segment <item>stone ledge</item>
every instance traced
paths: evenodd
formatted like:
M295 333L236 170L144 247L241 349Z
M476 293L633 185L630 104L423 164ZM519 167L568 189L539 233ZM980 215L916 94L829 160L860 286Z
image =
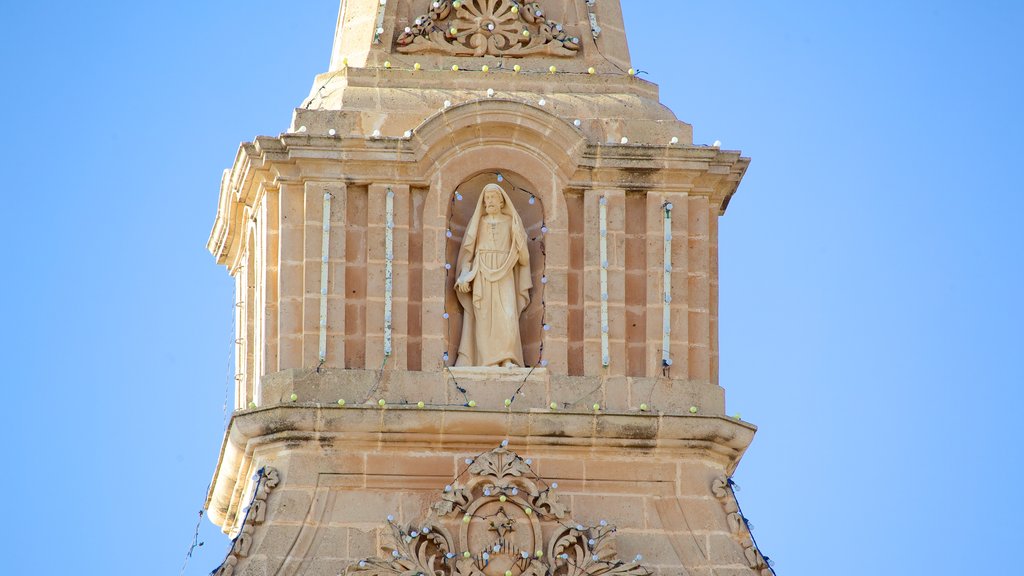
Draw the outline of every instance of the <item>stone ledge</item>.
M307 445L317 448L405 451L418 450L481 452L505 439L524 450L537 449L549 454L563 453L581 459L630 451L642 457L675 459L694 458L711 461L732 473L757 430L753 425L720 416L567 412L535 409L515 412L465 408L400 406L378 407L363 406L346 407L291 403L237 412L231 419L206 504L212 521L222 526L230 526L239 512L253 471L260 454L274 453L280 449L295 450Z
M599 404L603 413L641 414L640 406L645 404L651 413L671 415L688 415L691 407L697 407L701 415L725 415L724 389L707 383L661 378L574 376L551 375L543 368L490 372L478 369L456 368L449 372L422 372L325 369L317 371L293 369L264 376L256 402L260 406L288 403L294 393L298 402L329 406L344 398L348 406L375 405L380 398L390 405L415 405L422 401L428 407L460 407L473 399L479 409L506 411L505 400L513 400L509 412L539 409L547 410L553 401L560 411L591 412L593 404ZM467 390L465 396L459 389Z

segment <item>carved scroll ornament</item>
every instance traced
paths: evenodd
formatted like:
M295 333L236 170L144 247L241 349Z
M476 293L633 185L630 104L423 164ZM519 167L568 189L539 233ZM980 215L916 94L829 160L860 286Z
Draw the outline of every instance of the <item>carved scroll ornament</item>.
M750 533L746 520L742 516L729 478L721 476L714 479L711 486L712 493L722 504L725 510L730 530L739 542L743 549L745 558L750 568L756 571L761 576L774 576L774 573L768 564L766 559L757 548Z
M233 576L239 560L248 556L252 547L255 527L265 522L267 509L267 500L271 491L278 485L280 478L278 471L268 466L260 470L257 480L257 487L252 501L246 514L241 530L234 540L228 555L219 568L213 572L211 576Z
M529 576L651 576L649 570L639 563L619 561L614 541L615 528L604 522L598 527L586 527L568 521L568 510L549 488L541 488L529 465L516 454L500 447L475 459L467 471L470 476L465 484L446 486L427 521L402 527L389 517L391 533L382 558L360 560L346 570L348 576ZM543 525L555 528L548 538L544 538Z
M420 16L397 38L397 50L402 53L438 52L455 56L498 56L517 57L535 55L567 57L574 56L580 48L579 38L569 36L560 23L547 19L538 2L524 3L513 0L434 0L428 13Z

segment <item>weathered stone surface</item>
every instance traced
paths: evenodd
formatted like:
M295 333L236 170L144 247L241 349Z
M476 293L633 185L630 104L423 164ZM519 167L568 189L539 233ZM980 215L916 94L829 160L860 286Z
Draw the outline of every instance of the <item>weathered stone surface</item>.
M346 571L375 576L408 573L562 576L571 563L592 576L760 574L768 568L740 517L728 480L756 431L752 425L725 417L724 391L718 384L718 217L723 213L750 163L737 152L693 145L692 129L659 102L658 87L633 75L619 1L360 0L342 0L329 71L317 77L286 132L243 144L221 183L218 211L207 247L236 280L236 408L227 432L207 503L211 519L237 538L219 574L335 575ZM529 305L518 315L523 368L453 368L467 338L456 293L459 248L484 187L500 184L525 233L523 284L532 283ZM452 558L430 567L408 547L422 544L431 552L451 547ZM482 556L498 537L493 560Z

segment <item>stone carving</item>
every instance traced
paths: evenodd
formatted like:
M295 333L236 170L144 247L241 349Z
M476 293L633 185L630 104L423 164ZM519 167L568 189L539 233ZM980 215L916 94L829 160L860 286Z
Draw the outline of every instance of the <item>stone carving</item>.
M420 16L397 39L397 50L402 53L439 52L455 56L499 56L514 57L534 55L573 57L580 48L579 38L569 36L560 23L547 19L538 2L522 3L512 0L438 0L433 2L428 13Z
M390 520L390 542L382 547L384 558L361 560L345 571L350 576L597 576L649 576L651 572L639 563L619 561L614 542L615 528L604 522L598 527L587 527L566 521L569 511L532 471L525 460L503 447L477 457L467 470L469 477L465 483L446 486L427 521L403 527ZM545 542L543 526L552 534Z
M519 317L529 303L532 284L529 252L526 233L521 219L503 188L497 184L489 184L484 187L474 213L468 225L458 256L456 271L456 292L463 311L463 329L456 366L498 366L511 367L524 365L519 323Z
M280 478L277 470L268 466L260 470L257 482L257 488L244 520L241 530L234 540L228 556L218 569L213 572L212 576L232 576L240 559L247 557L251 551L255 527L263 523L266 519L267 500L271 491L278 485Z
M714 496L720 500L724 507L730 529L742 546L745 558L751 569L758 571L759 576L775 576L767 561L756 547L746 522L739 510L739 506L732 488L732 481L727 476L719 476L712 481L711 489Z

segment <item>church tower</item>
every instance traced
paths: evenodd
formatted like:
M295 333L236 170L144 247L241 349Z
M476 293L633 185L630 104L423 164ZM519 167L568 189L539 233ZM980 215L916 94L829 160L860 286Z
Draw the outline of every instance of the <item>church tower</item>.
M718 223L750 162L737 152L692 144L692 129L659 102L658 87L634 76L618 0L342 0L329 69L315 79L309 96L295 111L288 132L243 144L222 179L217 215L207 247L236 281L237 335L235 406L208 497L209 517L235 539L218 575L518 576L771 574L739 512L729 478L755 433L755 426L725 416L724 393L718 382Z

